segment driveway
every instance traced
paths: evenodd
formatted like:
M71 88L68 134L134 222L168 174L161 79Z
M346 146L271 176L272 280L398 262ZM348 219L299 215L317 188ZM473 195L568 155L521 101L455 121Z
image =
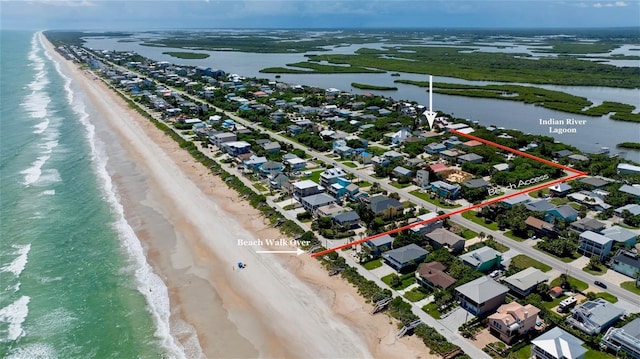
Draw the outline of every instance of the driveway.
M458 307L452 311L447 317L440 320L440 323L452 331L457 331L460 326L466 322L473 319L475 316L471 314L467 311L461 307Z

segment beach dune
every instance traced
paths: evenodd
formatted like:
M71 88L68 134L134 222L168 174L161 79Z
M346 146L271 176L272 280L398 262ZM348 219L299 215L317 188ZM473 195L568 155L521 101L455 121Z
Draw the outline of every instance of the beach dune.
M429 358L428 349L416 338L395 339L396 324L383 314L369 315L370 308L348 283L336 277L329 277L317 261L307 255L271 254L256 254L260 247L238 245L238 239L249 240L282 238L281 233L264 222L258 212L243 201L218 178L196 161L174 141L131 108L101 81L55 53L50 43L43 39L51 55L60 62L64 70L82 90L95 110L91 120L109 158L108 169L117 189L126 217L146 251L147 260L169 290L171 335L184 348L187 357L228 358L272 357L293 358L365 358L370 357ZM247 263L246 269L238 270L236 262Z

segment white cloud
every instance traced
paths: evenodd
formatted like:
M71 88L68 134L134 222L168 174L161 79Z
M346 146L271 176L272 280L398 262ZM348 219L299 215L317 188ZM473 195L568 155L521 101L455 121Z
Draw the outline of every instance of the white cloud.
M593 4L592 6L596 8L600 8L607 7L609 8L614 7L625 7L629 5L626 2L622 1L617 1L615 2L610 2L602 3L598 2Z

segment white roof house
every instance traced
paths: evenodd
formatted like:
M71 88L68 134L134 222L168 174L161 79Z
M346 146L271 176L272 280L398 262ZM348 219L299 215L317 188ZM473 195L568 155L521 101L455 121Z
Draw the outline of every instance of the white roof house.
M555 327L537 338L531 341L531 357L536 358L570 359L583 359L587 351L582 345L584 342L558 327Z

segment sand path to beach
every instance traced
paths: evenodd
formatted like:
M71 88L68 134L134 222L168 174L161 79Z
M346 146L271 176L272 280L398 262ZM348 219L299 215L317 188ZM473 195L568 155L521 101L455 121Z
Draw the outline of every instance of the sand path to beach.
M428 349L416 338L395 339L396 324L383 314L369 316L370 308L348 283L336 277L329 277L316 260L307 256L255 254L257 247L237 246L237 239L283 238L278 231L266 225L257 211L238 198L237 194L147 120L129 107L103 83L55 53L56 59L62 63L65 71L82 89L100 114L95 131L104 142L110 158L109 169L115 183L128 220L147 252L147 260L169 289L172 335L186 348L190 357L198 356L199 347L207 358L254 357L321 358L429 358ZM247 263L247 268L240 270L234 268L238 260ZM45 42L52 53L51 44Z

